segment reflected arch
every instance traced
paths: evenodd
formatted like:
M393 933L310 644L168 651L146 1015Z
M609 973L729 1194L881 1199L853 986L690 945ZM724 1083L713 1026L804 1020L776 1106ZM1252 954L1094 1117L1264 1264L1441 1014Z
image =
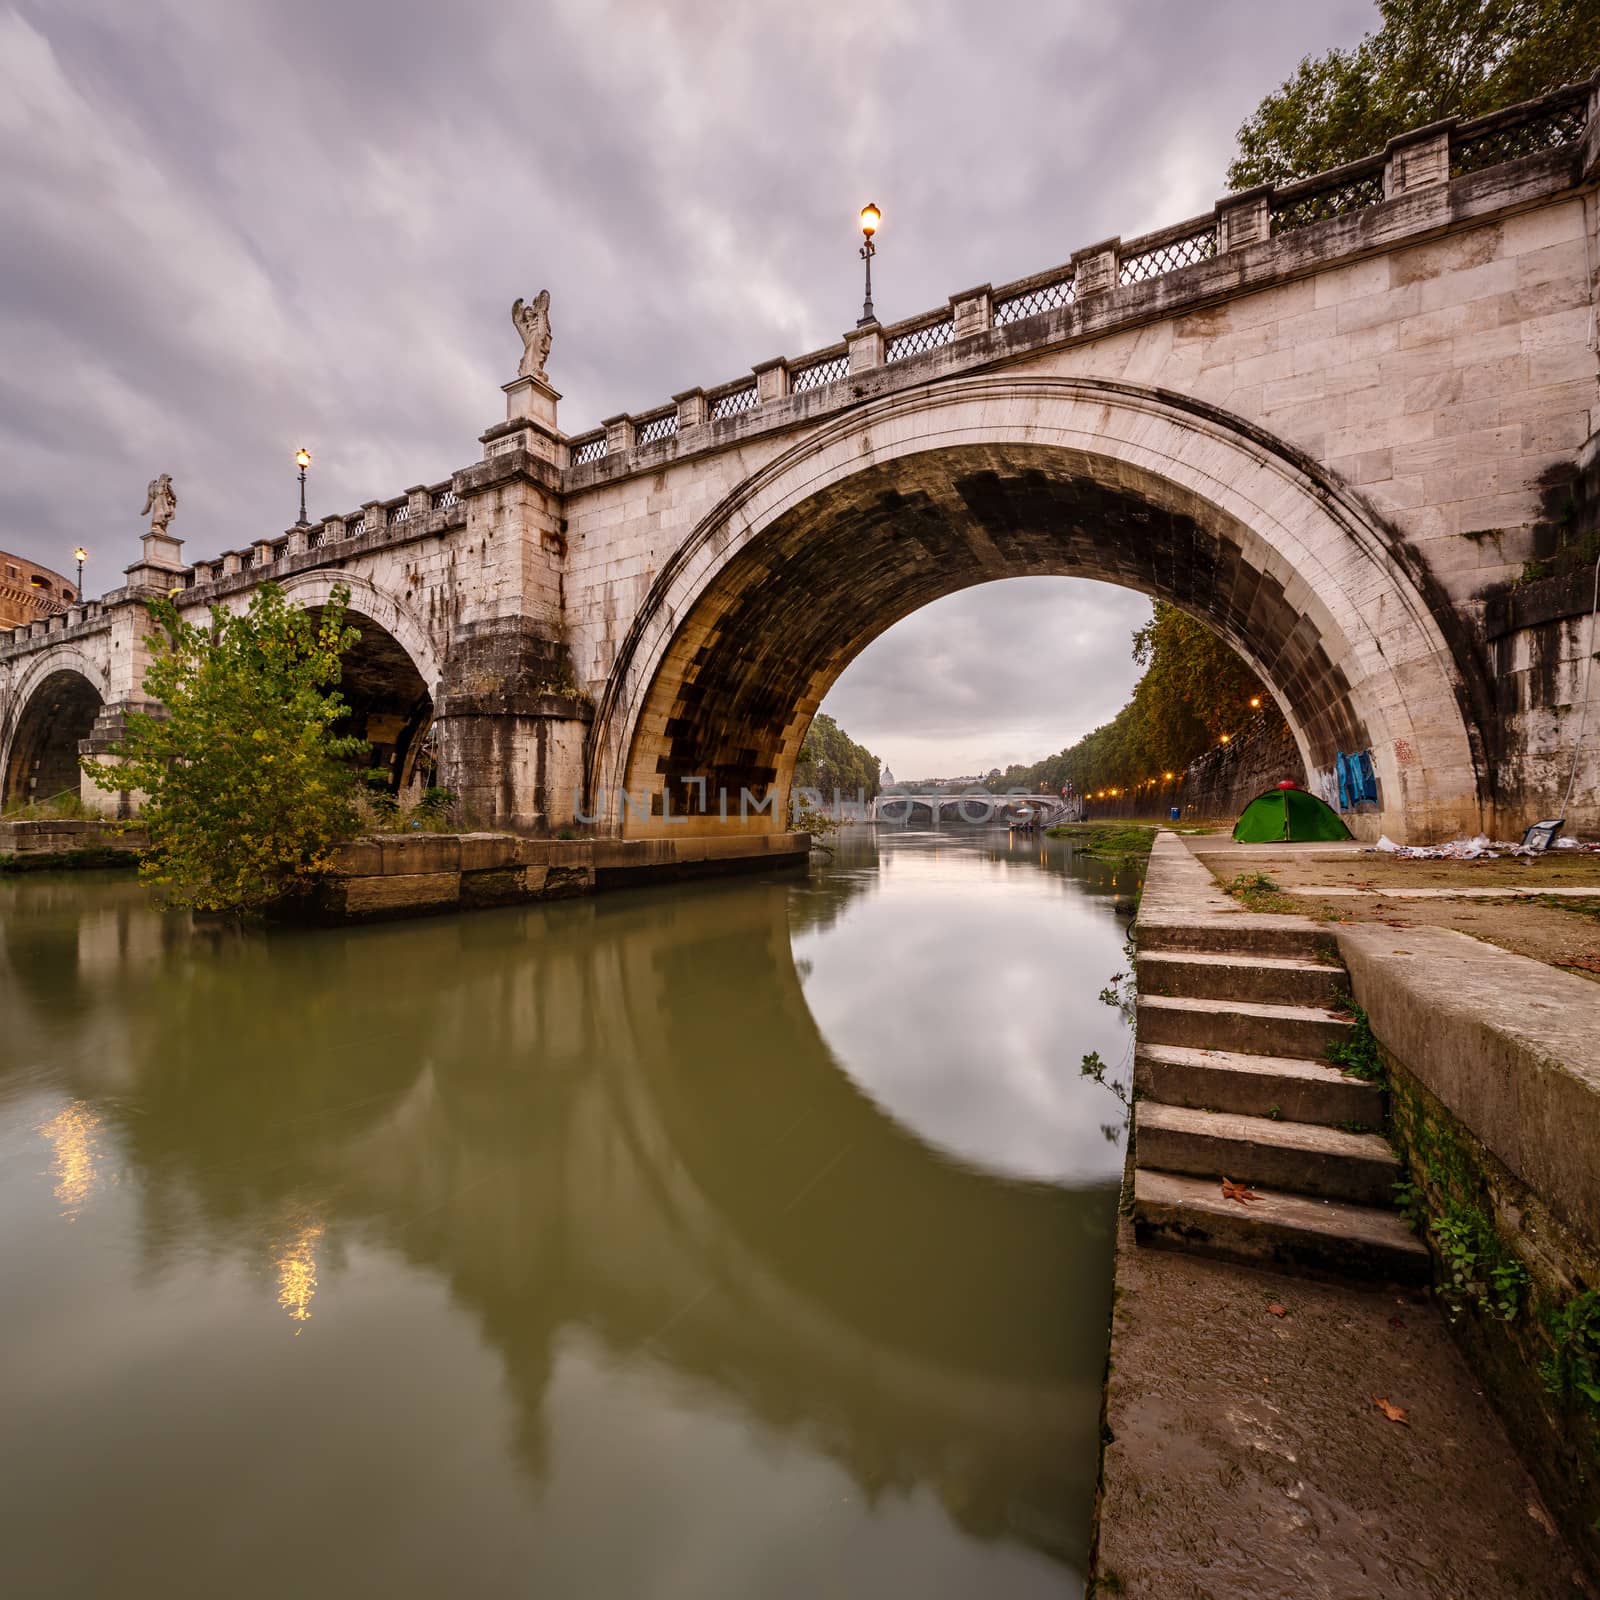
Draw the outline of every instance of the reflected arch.
M698 525L665 565L623 643L599 704L586 771L592 806L616 832L664 833L660 791L679 809L703 776L710 794L787 790L805 733L827 690L857 653L895 622L940 596L990 580L1035 574L1097 578L1166 599L1213 628L1249 662L1281 706L1312 779L1332 771L1335 751L1372 750L1381 808L1365 825L1420 838L1478 826L1482 771L1468 717L1470 664L1459 661L1404 547L1362 502L1307 457L1239 418L1173 393L1095 379L993 374L904 392L849 413L747 479ZM656 796L652 816L621 805L621 791ZM770 830L783 824L768 812L744 825ZM708 815L702 828L741 825Z
M78 763L80 743L88 738L105 700L106 682L100 669L77 650L52 651L36 660L18 684L14 699L0 714L0 810L9 810L66 793L80 795L82 775Z

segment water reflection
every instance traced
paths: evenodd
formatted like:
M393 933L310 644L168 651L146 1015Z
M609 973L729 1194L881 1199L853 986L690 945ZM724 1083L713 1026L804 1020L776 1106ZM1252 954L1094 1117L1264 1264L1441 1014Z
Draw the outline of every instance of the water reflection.
M60 1111L39 1127L39 1133L52 1147L51 1175L54 1181L53 1193L64 1219L72 1221L99 1182L98 1170L103 1153L99 1137L101 1118L86 1101L78 1100Z
M639 1595L1075 1594L1093 1486L1118 1152L1100 1137L1103 1091L1077 1079L1077 1055L1120 1041L1120 1021L1092 1001L1121 945L1111 870L1002 836L964 841L850 838L829 870L345 933L201 939L150 912L133 884L22 880L0 885L0 1151L7 1281L28 1283L30 1310L0 1336L8 1370L31 1376L0 1501L9 1565L26 1593L318 1593ZM84 1224L64 1244L11 1163L8 1131L53 1112L51 1198ZM125 1181L94 1191L108 1150ZM73 1538L90 1505L95 1538ZM273 1536L292 1518L294 1551Z

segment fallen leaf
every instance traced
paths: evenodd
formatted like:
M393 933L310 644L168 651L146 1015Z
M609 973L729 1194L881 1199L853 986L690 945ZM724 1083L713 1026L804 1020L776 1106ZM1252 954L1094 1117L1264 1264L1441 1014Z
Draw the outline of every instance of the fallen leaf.
M1403 1329L1406 1325L1404 1319L1398 1316L1391 1315L1388 1320L1390 1327L1394 1329Z
M1563 968L1600 973L1600 957L1585 955L1574 955L1567 958L1557 960L1556 965Z
M1389 1421L1405 1425L1409 1425L1407 1413L1405 1409L1393 1404L1389 1400L1375 1396L1370 1396L1374 1405L1382 1411Z
M1233 1183L1224 1176L1221 1182L1221 1193L1223 1198L1231 1199L1244 1204L1261 1198L1245 1183Z
M1275 1303L1267 1305L1267 1313L1279 1318L1285 1317L1287 1313L1286 1308L1280 1304Z

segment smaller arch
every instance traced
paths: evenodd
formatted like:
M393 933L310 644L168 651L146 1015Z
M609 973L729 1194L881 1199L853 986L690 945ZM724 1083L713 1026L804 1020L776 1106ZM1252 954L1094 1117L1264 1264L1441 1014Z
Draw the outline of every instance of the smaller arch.
M345 660L340 689L352 711L340 730L359 734L371 744L370 768L387 773L389 790L396 795L429 778L429 742L442 667L429 633L417 615L364 576L335 569L318 569L286 578L279 585L286 597L315 616L340 586L348 590L347 616L362 636ZM248 604L248 590L230 601L237 608Z
M0 810L6 811L68 793L79 794L82 776L78 763L80 743L88 738L105 700L100 687L75 665L59 657L38 665L26 686L20 686L10 727L0 731L0 751L5 755L0 779Z

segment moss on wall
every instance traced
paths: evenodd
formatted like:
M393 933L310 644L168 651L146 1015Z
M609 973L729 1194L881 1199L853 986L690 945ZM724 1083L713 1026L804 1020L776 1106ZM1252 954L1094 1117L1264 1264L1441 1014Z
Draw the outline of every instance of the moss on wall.
M1454 1334L1567 1535L1595 1569L1600 1569L1600 1258L1489 1152L1426 1088L1385 1050L1391 1139L1409 1170L1396 1195L1434 1257L1436 1290Z

